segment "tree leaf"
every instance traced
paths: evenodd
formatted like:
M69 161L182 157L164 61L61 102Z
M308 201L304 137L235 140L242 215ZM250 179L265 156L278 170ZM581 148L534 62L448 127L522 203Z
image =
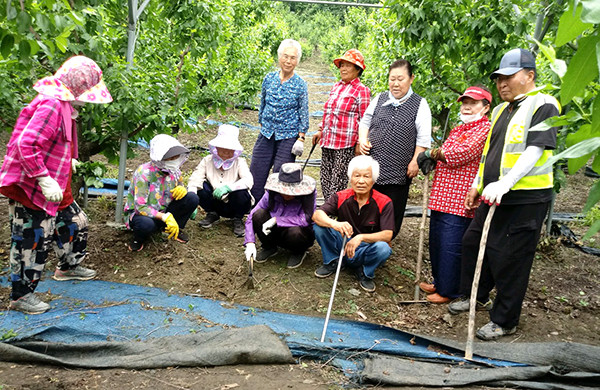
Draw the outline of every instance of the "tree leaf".
M56 37L55 41L56 45L61 52L64 53L66 52L68 43L67 39L63 36L61 35L57 37Z
M584 23L581 19L581 15L583 8L581 4L578 5L575 13L573 12L572 3L568 10L564 12L560 19L555 41L555 45L559 47L575 39L585 30L593 26L593 23Z
M581 15L581 20L586 23L593 23L595 24L600 23L600 3L596 0L580 0L581 5L582 3L583 9Z
M542 167L547 168L551 166L559 160L563 159L576 158L583 156L588 155L594 152L600 148L600 137L596 137L587 139L572 146L562 152L551 157L548 160Z
M7 1L7 6L6 10L7 16L7 20L10 20L14 19L17 15L17 11L15 7L13 6L11 1Z
M600 202L600 180L597 180L590 189L589 195L585 205L583 209L583 213L587 213L599 200Z
M584 140L591 138L591 124L587 124L580 127L580 128L577 132L569 134L566 138L566 146L570 147ZM580 157L573 157L568 160L568 166L569 174L575 174L579 169L585 165L591 156L591 153Z
M582 240L586 240L590 238L600 230L600 220L598 220L592 224L586 233L582 238Z
M599 72L598 61L595 54L596 48L596 44L600 38L598 35L582 37L578 42L578 49L568 65L567 71L562 80L561 91L561 102L563 106L569 103L574 96L583 96L584 91L589 82L598 77Z
M25 11L21 11L18 15L17 20L17 30L22 34L24 34L28 32L31 24L31 19L30 15L26 12Z
M30 46L28 41L26 40L22 40L19 44L19 55L21 59L24 59L30 56L31 52L31 46Z
M600 136L600 123L600 96L596 95L593 102L592 107L592 131L591 129L592 134Z
M6 59L9 57L15 41L13 36L9 34L8 34L4 36L0 45L0 54L1 52L3 58Z

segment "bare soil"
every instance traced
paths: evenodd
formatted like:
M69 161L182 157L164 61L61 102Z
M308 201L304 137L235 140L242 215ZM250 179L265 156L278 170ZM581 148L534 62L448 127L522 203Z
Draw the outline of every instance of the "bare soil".
M208 298L281 312L325 316L332 282L315 278L313 273L322 261L318 244L313 246L301 267L291 270L286 268L287 256L285 252L255 267L256 288L251 290L242 287L248 276L243 251L243 238L234 238L231 221L223 220L210 229L201 229L196 222L205 215L200 210L195 221L189 221L186 230L191 239L187 245L169 241L157 234L139 254L127 250L130 233L108 224L114 221L115 198L90 199L87 212L90 219L89 254L86 265L98 270L98 279L163 288L173 293L193 293ZM79 370L0 363L0 389L65 389L76 388L105 389L113 388L136 389L229 389L238 387L248 389L326 389L349 385L346 379L335 370L315 361L295 365L198 368L177 368L150 370ZM600 295L598 258L560 245L554 238L545 238L538 248L517 334L504 338L500 342L576 342L600 346ZM384 324L404 331L462 341L466 339L467 317L449 315L445 305L405 304L400 302L413 300L420 218L406 218L400 233L393 243L393 255L376 274L376 293L363 292L352 275L341 272L333 313L334 317ZM557 196L556 211L581 212L593 180L579 173L569 178L569 185ZM188 146L205 146L216 133L216 126L204 126L200 131L180 134L178 138ZM1 234L0 263L7 273L10 231L6 214L0 214ZM232 110L213 119L223 122L234 120L257 126L257 112ZM326 65L310 62L299 66L299 74L332 76ZM328 91L331 86L320 86L313 83L334 81L305 77L310 86L310 96L320 96L314 100L325 102L327 95L316 92ZM258 132L242 127L241 138L248 160ZM127 162L128 175L141 163L148 161L148 150L138 149L136 158ZM409 204L421 205L421 179L413 183ZM195 149L183 170L189 175L203 155ZM424 280L431 279L425 240ZM487 313L478 312L476 325L480 326L488 321ZM0 307L8 305L8 289L2 289ZM319 168L309 166L306 173L318 178ZM322 110L322 104L311 105L310 112ZM581 235L586 229L575 224L572 228ZM315 130L320 118L311 120L311 130ZM48 267L54 267L55 260L51 254ZM6 207L6 199L0 199L0 208ZM320 153L317 147L312 158L318 158Z

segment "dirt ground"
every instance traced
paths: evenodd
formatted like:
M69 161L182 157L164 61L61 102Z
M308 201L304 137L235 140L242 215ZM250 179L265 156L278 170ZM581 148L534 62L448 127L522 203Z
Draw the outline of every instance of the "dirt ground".
M90 200L87 212L90 219L89 254L86 265L98 270L98 279L163 288L173 293L190 293L213 299L281 312L325 316L333 279L320 280L312 274L321 262L319 246L315 243L301 267L291 270L286 268L287 254L282 253L255 268L256 288L251 291L241 286L248 279L242 239L233 236L231 221L223 220L210 229L201 229L196 222L205 215L200 211L195 221L190 221L185 229L191 239L187 245L169 241L158 235L138 254L127 250L130 233L107 223L114 221L115 198L98 198ZM200 368L175 368L151 370L75 370L56 367L38 367L0 362L0 389L108 389L115 388L138 389L146 388L165 389L329 389L352 385L334 369L319 362L305 362L297 365ZM504 338L500 342L576 342L600 346L600 295L598 258L561 245L552 238L546 238L538 248L517 334ZM462 341L466 339L467 317L449 315L445 305L405 304L400 302L413 299L420 218L406 218L400 233L393 243L393 255L376 274L377 291L373 293L363 292L352 275L341 272L333 313L334 317L384 324L405 331ZM556 211L580 213L593 180L579 173L569 178L569 185L557 196ZM180 141L189 146L205 146L216 133L216 126L205 126L196 133L179 134ZM334 80L306 77L310 95L321 104L311 104L310 112L321 110L327 95L318 93L331 88L314 82L330 83ZM9 230L7 214L0 214L0 263L5 274L8 266ZM257 111L231 111L224 115L211 118L223 122L234 120L257 125ZM299 65L299 75L332 75L323 64L310 63ZM248 161L258 132L242 127L241 138ZM128 177L140 163L148 161L148 150L138 149L136 158L127 162ZM421 205L421 179L413 183L409 205ZM195 149L183 170L189 175L203 155ZM1 289L0 307L8 305L8 289ZM489 321L486 313L478 312L476 325L480 326ZM426 249L423 280L431 280ZM306 173L318 179L318 167L308 167ZM311 117L311 130L315 130L320 119ZM6 209L6 198L1 198L0 207ZM51 255L48 267L53 267L56 260ZM572 226L579 235L585 228ZM318 147L311 158L319 158Z

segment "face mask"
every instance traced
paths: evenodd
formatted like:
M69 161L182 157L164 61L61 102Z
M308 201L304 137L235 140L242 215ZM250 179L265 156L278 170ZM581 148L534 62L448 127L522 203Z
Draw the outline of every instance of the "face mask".
M476 121L482 118L482 115L480 111L479 113L475 114L466 115L461 113L460 116L460 120L464 123L466 124L469 123Z
M164 161L161 162L165 169L166 169L172 172L176 172L180 167L182 165L186 158L186 156L180 156L180 157L174 160Z

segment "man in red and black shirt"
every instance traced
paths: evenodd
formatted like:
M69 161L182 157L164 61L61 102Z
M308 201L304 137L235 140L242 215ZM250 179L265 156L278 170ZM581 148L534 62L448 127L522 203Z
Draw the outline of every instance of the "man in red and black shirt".
M394 213L391 199L372 188L379 174L379 164L371 156L361 155L352 159L348 167L348 174L352 188L335 193L313 214L315 236L321 248L323 256L323 265L315 271L315 275L320 278L328 277L336 271L338 258L342 249L343 235L348 238L344 251L344 263L355 271L361 287L366 291L371 292L375 291L374 274L376 268L385 263L392 252L389 243L392 238L394 227ZM330 217L337 217L337 220Z

